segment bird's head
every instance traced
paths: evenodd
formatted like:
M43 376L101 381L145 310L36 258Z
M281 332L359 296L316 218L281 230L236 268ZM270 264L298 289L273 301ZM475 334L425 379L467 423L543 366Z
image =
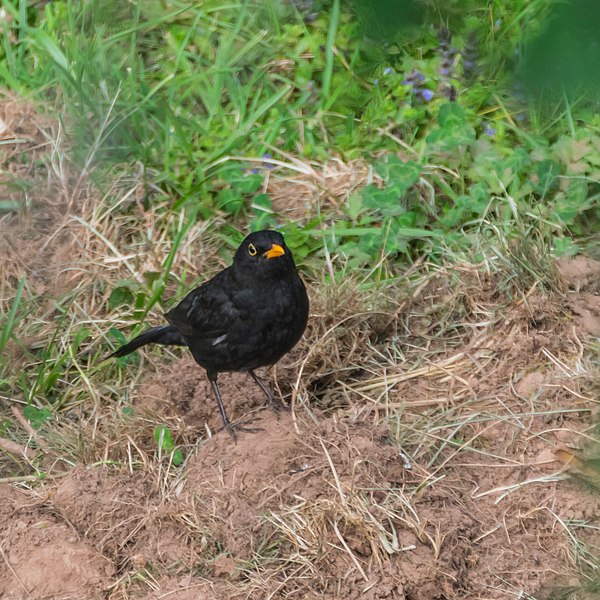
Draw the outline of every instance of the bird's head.
M250 234L245 238L236 252L233 265L235 270L239 272L251 273L256 277L267 277L276 273L280 274L286 271L293 271L295 267L292 255L284 240L283 236L278 232L270 230L262 230Z

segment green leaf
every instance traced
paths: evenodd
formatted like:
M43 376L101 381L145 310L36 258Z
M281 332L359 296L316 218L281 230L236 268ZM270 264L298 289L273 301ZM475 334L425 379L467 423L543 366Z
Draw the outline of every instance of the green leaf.
M77 330L73 338L73 342L72 343L75 350L80 346L82 342L92 336L92 332L86 328L81 329Z
M48 408L44 407L42 408L38 408L32 405L27 405L23 410L23 414L30 423L34 429L38 429L46 422L52 417L52 411Z
M156 284L161 281L162 273L158 271L144 271L143 276L147 284L150 289L155 289Z
M589 191L587 182L584 180L572 180L567 190L565 195L559 196L555 206L555 214L561 222L567 225L572 225L580 213L586 209Z
M182 464L184 459L182 451L180 449L176 449L170 430L164 425L158 425L154 431L154 438L159 450L164 453L169 454L172 462L176 467Z
M172 454L172 463L176 466L180 466L183 462L184 459L182 451L180 449L176 449Z
M387 188L381 189L369 185L361 190L361 195L365 207L373 209L385 215L392 215L401 214L405 209L401 202L401 195L394 189Z
M164 425L160 425L155 427L154 432L154 438L159 450L167 452L173 451L175 447L170 430Z
M107 334L115 340L115 346L118 347L126 344L128 340L123 333L123 332L115 328L110 328ZM116 363L121 366L124 366L128 364L137 364L140 360L138 353L134 352L133 353L123 356L116 358Z
M428 135L426 140L428 145L437 146L440 151L447 151L461 145L467 145L471 143L475 140L475 130L469 126L465 126L464 128L458 129L446 129L442 128L434 131L429 135Z
M272 201L269 195L265 193L262 193L255 196L252 201L252 208L259 211L266 212L272 212Z
M257 195L253 198L251 207L255 216L250 223L249 226L250 231L256 231L272 227L273 223L274 223L272 205L272 201L269 195L265 193L262 193Z
M419 164L413 161L403 161L398 157L394 155L388 155L384 161L378 161L375 165L375 169L380 176L384 179L389 186L393 186L398 193L403 193L402 190L406 190L418 180L420 176L422 168Z
M346 210L346 214L353 220L351 221L356 221L363 212L365 208L363 203L363 199L361 195L355 193L350 195L347 206Z
M413 161L402 162L397 156L389 155L384 161L380 161L375 164L375 168L378 173L386 182L386 188L380 189L373 185L368 185L360 191L363 207L371 209L385 216L397 216L407 211L402 199L407 192L418 180L421 173L421 166Z
M470 145L476 138L475 129L469 124L466 113L462 107L456 103L452 102L441 106L438 113L438 121L440 128L434 131L427 136L426 140L429 145L436 146L442 151L446 151L461 145Z
M292 223L288 223L281 231L285 237L287 246L292 250L294 257L303 258L309 254L322 246L321 239L323 235L323 231L314 229L317 222L313 221L301 228ZM313 239L318 236L319 239Z
M244 196L240 194L239 190L231 188L227 189L221 190L216 195L217 206L231 215L237 215L241 210L244 205Z
M537 182L533 184L534 190L543 197L554 185L560 172L558 164L554 160L548 159L538 163L535 168L535 173L537 176Z
M384 240L383 239L383 231L380 227L375 233L370 233L361 237L358 243L358 247L360 251L370 257L375 258L380 255Z
M53 39L45 32L39 29L32 29L30 31L32 43L47 52L58 66L62 68L65 72L69 72L69 63L65 55Z
M569 257L573 256L577 254L581 251L580 247L576 244L572 238L568 237L558 237L553 240L554 254L559 257Z
M118 345L122 345L127 343L127 339L123 333L123 332L114 327L110 327L108 331L109 336L110 336L115 340Z
M141 291L140 291L135 295L135 299L134 306L137 310L142 311L145 309L148 300L148 296L145 292Z
M257 192L261 188L263 180L263 176L259 174L251 174L249 175L244 175L240 177L232 182L232 188L235 183L235 188L239 193L244 194L251 194Z
M439 110L437 119L441 128L446 129L461 129L467 122L467 117L463 108L455 102L451 102L441 106Z
M119 286L112 291L109 297L108 303L110 308L113 309L123 305L127 305L128 306L132 304L134 300L134 294L130 291L128 287L123 286Z

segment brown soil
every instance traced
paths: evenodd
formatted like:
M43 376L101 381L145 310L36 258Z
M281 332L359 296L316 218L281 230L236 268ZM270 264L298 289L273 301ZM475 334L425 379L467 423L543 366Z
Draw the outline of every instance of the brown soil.
M22 599L31 597L40 598L80 598L97 593L108 586L115 576L114 565L71 526L68 520L54 514L50 507L44 508L29 495L7 485L1 485L0 490L0 532L2 543L0 547L4 565L0 573L0 593L2 598Z
M570 288L579 293L570 295L569 305L579 326L588 334L595 337L600 337L600 262L586 257L576 257L569 260L565 259L558 261L558 267L565 282Z
M5 569L0 572L0 589L6 598L287 598L392 598L416 600L479 598L502 599L521 592L542 599L568 574L573 551L565 523L578 522L599 526L600 498L567 479L556 450L579 445L588 421L589 402L577 394L578 382L547 366L527 373L509 389L510 381L493 380L496 392L484 401L497 418L461 429L462 442L477 453L457 452L455 447L443 451L437 461L408 444L403 454L389 428L362 418L328 416L305 408L277 417L266 409L254 415L261 434L241 434L235 444L223 431L193 449L185 466L158 483L139 471L130 472L104 467L77 467L65 478L28 491L2 486L0 508L0 539ZM148 410L179 414L184 422L200 431L205 421L214 432L219 425L214 403L200 371L186 358L141 389L138 401L148 401ZM263 402L241 375L224 376L222 389L233 417L243 417ZM408 405L422 396L426 378L396 395ZM411 428L423 413L411 410L400 428ZM451 425L430 434L448 440ZM526 409L530 402L545 409L539 417ZM526 413L521 428L507 414ZM577 536L592 544L599 539L579 531ZM476 397L486 398L482 388Z
M146 380L132 387L132 405L140 426L168 421L186 460L178 467L157 456L150 433L125 428L109 408L95 426L78 432L82 446L96 448L101 429L107 446L91 460L72 467L53 445L43 465L58 477L33 486L26 477L14 485L0 484L0 599L150 599L297 598L435 600L550 598L555 588L574 582L586 563L585 546L592 555L599 546L600 495L581 486L566 456L576 457L591 435L591 413L596 411L587 376L581 376L584 343L600 328L600 263L580 258L558 263L568 291L564 295L544 296L533 292L508 304L499 302L496 282L483 276L475 281L477 292L451 295L443 277L434 279L373 328L363 320L364 337L349 327L342 355L352 372L333 372L326 355L340 350L319 328L331 329L327 313L340 318L343 304L327 298L314 298L315 313L310 346L320 345L305 364L308 343L277 367L275 382L294 410L277 416L265 408L262 394L245 374L223 375L219 381L230 418L252 420L262 433L239 435L236 443L222 431L219 414L203 373L189 357L160 363L158 373L148 366ZM36 238L27 238L28 225L22 221L10 245L17 254L30 242L42 268L50 250L66 269L82 258L73 249L74 233L61 242L50 230L36 229ZM310 364L310 388L291 393L298 370ZM458 323L451 338L438 339L444 310ZM57 293L54 278L37 278L30 260L20 268ZM362 365L359 352L373 342L377 348ZM66 211L79 210L67 202Z

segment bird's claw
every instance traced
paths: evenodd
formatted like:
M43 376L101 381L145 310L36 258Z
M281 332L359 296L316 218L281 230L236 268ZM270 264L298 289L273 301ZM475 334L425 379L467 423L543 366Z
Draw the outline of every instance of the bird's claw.
M269 400L269 405L274 412L275 412L277 416L282 413L286 413L291 411L291 408L284 404L278 397L272 396Z
M254 433L258 433L266 431L262 428L258 427L247 427L241 424L233 423L229 423L225 426L227 430L233 439L236 440L237 438L236 432ZM257 420L256 418L245 421L246 423L251 422Z

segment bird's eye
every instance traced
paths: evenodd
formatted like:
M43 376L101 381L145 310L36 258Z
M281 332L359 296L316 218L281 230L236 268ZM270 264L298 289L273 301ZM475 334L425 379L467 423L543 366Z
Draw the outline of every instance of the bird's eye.
M248 252L250 255L251 256L255 256L257 253L256 247L252 244L249 244L248 248Z

